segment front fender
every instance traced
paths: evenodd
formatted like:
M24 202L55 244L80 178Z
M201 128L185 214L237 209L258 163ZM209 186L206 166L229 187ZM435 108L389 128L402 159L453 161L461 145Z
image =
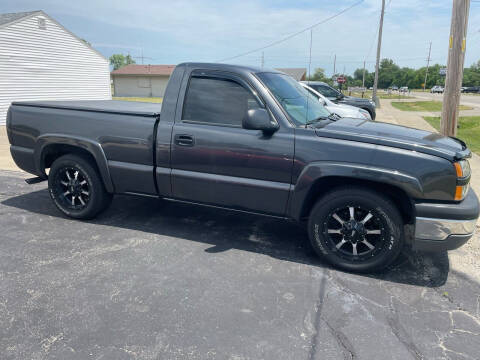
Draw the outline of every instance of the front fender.
M91 154L95 160L106 189L110 193L114 193L114 188L109 171L106 156L100 144L89 139L81 137L62 134L46 134L39 136L35 144L34 153L34 160L37 168L37 172L44 174L44 154L48 146L53 145L67 145L79 148L84 150Z
M412 176L395 170L380 168L372 166L347 163L345 162L333 162L314 162L305 167L299 176L295 185L292 190L289 208L289 216L296 220L300 220L303 206L308 199L309 192L317 181L331 177L340 177L355 180L364 180L394 186L404 191L410 198L422 198L423 188L419 180Z

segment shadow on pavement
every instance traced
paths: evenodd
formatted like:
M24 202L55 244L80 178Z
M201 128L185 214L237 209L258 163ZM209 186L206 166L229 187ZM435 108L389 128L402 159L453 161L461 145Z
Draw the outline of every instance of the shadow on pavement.
M309 245L306 231L295 223L277 219L211 208L138 197L116 196L110 208L93 220L85 222L89 224L103 225L134 230L192 241L201 242L212 246L204 250L209 253L216 253L236 249L264 254L278 259L325 268L330 267L315 256ZM430 287L441 287L447 280L449 269L449 261L447 253L425 253L419 254L407 249L388 269L381 273L363 275L368 277L398 283ZM51 201L46 189L8 198L0 203L6 206L17 208L45 216L58 217L60 222L67 218L58 211Z

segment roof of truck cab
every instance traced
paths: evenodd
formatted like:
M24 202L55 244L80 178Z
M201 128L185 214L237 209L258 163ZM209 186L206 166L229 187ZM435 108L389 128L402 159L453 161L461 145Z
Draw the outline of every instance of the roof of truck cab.
M19 106L28 106L46 108L63 109L85 111L100 112L122 114L146 116L158 116L161 112L161 103L136 102L130 101L106 100L73 100L71 101L29 101L13 102L12 105Z
M176 67L186 66L194 68L201 68L214 70L227 71L237 72L242 73L240 72L257 73L268 72L281 73L280 71L273 69L257 67L253 66L248 66L231 64L217 63L198 63L191 62L187 63L181 63Z

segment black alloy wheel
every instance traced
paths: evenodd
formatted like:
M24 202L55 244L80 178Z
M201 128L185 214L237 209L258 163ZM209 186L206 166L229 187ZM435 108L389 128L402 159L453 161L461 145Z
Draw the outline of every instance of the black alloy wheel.
M65 167L55 173L55 177L53 181L55 189L54 189L59 199L65 207L74 210L81 210L85 208L90 200L90 186L85 175L79 168Z
M319 199L310 213L308 228L310 241L317 254L335 266L348 271L363 272L370 272L379 270L389 265L401 252L404 243L403 226L403 218L393 201L387 197L368 188L360 187L342 187L331 191Z
M52 199L57 208L65 214L70 217L78 219L90 219L94 217L108 206L112 199L112 195L107 192L95 164L87 158L80 155L68 154L62 156L55 160L50 169L48 178L49 192Z

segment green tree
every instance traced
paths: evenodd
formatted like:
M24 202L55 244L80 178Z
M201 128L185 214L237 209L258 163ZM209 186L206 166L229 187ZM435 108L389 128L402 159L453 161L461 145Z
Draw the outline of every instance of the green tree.
M463 86L479 86L480 84L480 61L476 61L478 62L473 64L468 68L464 68Z
M114 54L108 59L110 60L110 64L113 65L113 69L116 70L123 66L136 63L135 61L129 54L125 56L126 55L120 54Z
M307 78L308 80L315 81L321 81L325 82L329 79L325 76L325 70L321 68L316 68L314 74Z

